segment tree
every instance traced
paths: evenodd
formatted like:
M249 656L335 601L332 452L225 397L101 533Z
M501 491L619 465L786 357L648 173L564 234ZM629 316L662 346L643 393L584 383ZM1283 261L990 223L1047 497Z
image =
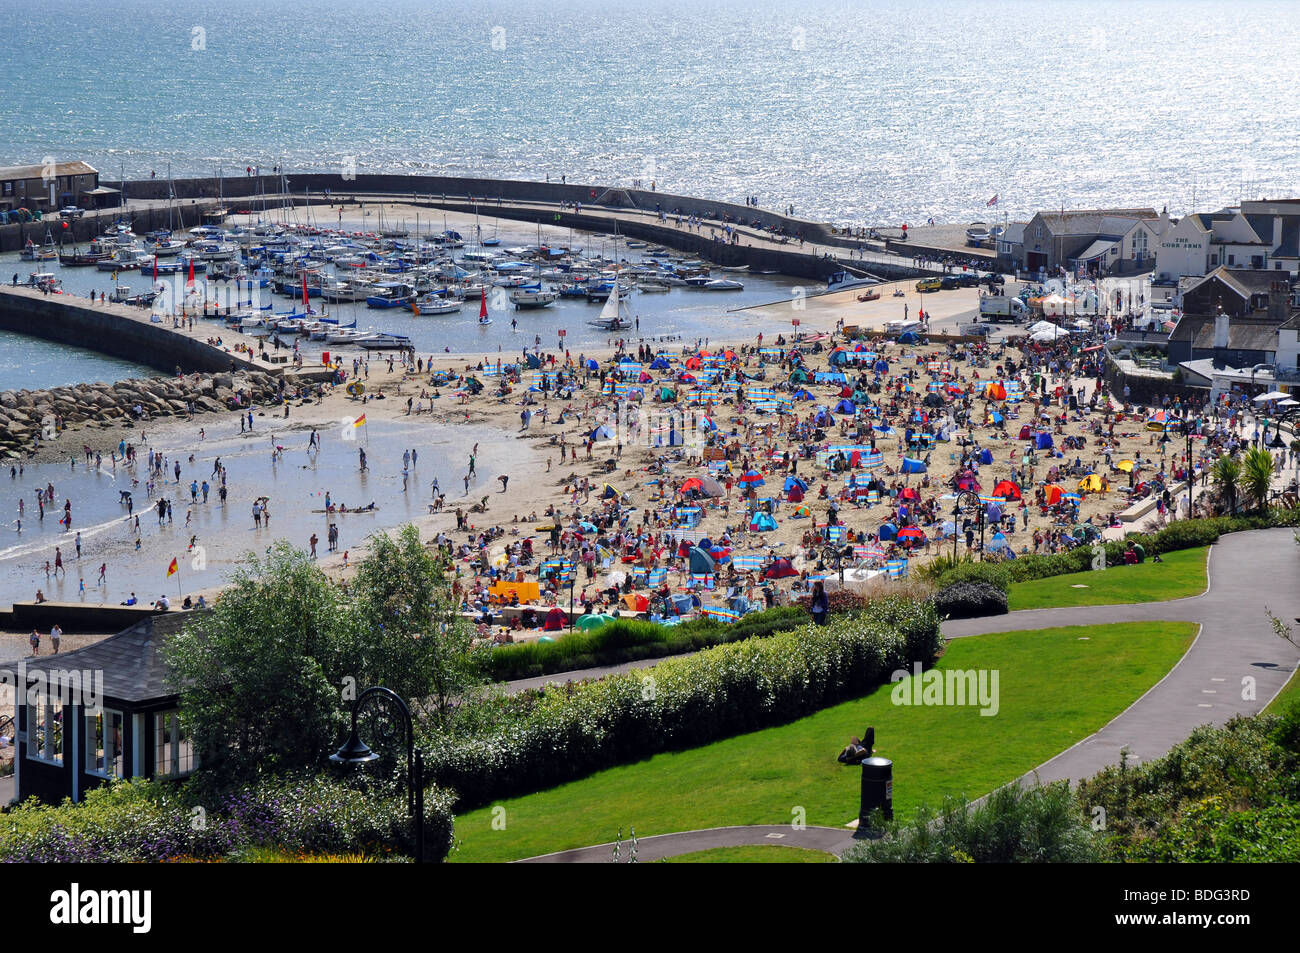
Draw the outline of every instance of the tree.
M408 524L391 536L382 533L370 538L369 555L360 563L349 588L354 602L354 656L368 683L390 687L445 727L456 702L485 683L473 642L476 628L459 615L441 564L421 543L417 528Z
M1271 489L1275 463L1270 451L1264 448L1251 447L1244 455L1239 478L1239 484L1242 491L1254 504L1257 509L1266 509Z
M340 694L343 676L351 672L347 657L351 619L338 590L303 552L280 542L262 560L252 554L210 612L202 614L162 645L163 656L180 699L181 716L192 736L201 769L222 787L247 782L260 774L321 765L346 727Z
M1226 455L1222 455L1215 460L1211 472L1211 478L1219 495L1222 505L1228 509L1229 513L1235 515L1237 502L1237 491L1242 472L1241 463L1232 457Z

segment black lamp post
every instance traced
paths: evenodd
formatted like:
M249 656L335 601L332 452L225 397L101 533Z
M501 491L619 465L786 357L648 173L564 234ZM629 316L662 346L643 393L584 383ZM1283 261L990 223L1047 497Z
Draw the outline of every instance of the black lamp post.
M360 709L369 699L375 699L377 703L394 707L400 712L405 730L407 753L407 788L408 812L414 819L416 863L424 863L424 808L422 752L417 751L414 746L413 727L409 706L402 698L390 689L382 687L371 687L362 692L353 706L350 737L330 758L331 762L342 765L362 765L377 760L381 757L368 747L358 734L357 720Z
M984 504L977 493L969 490L962 490L958 492L955 508L955 513L960 514L964 511L967 515L974 514L978 523L980 538L980 560L984 561L985 517ZM954 562L956 559L956 540L954 546ZM956 532L956 523L953 528Z

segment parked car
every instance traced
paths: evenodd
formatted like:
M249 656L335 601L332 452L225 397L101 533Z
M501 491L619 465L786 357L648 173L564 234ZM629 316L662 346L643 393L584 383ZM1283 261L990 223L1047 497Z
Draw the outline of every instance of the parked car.
M981 279L978 273L973 271L967 271L956 276L957 278L959 287L977 287L981 284Z
M960 287L961 283L958 275L953 274L943 275L940 281L940 286L942 290L953 290Z
M72 206L61 208L59 212L60 217L67 219L70 218L81 218L86 211L80 207Z
M978 284L985 284L990 287L1004 285L1005 283L1005 276L999 273L990 273L979 277Z
M920 293L938 291L943 287L941 278L935 277L920 280L916 282L915 290Z

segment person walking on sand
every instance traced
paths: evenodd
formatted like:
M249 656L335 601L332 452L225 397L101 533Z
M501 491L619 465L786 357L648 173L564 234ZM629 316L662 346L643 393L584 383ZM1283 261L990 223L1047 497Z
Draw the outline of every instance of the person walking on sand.
M507 492L509 476L503 474L498 477L498 479L502 484L502 488L501 492L504 494Z
M49 636L53 654L58 654L60 646L61 638L63 631L59 625L55 624L51 628Z
M32 648L32 657L36 657L39 656L40 634L38 630L34 628L29 637L29 642Z
M60 547L56 546L54 570L56 576L62 571L66 577L66 572L63 565L62 553Z
M98 580L98 584L103 585L106 581L106 562L103 562L99 568Z

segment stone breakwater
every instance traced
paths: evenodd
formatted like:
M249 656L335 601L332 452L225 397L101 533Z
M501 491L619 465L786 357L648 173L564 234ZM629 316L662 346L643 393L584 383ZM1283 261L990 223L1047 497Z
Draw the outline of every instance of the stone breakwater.
M42 390L9 390L0 392L0 456L12 459L37 450L64 429L79 424L112 428L126 421L152 420L162 417L183 417L191 413L226 411L239 407L248 408L274 399L280 394L280 376L261 371L249 370L235 373L194 374L183 377L132 379L111 383L88 383Z

